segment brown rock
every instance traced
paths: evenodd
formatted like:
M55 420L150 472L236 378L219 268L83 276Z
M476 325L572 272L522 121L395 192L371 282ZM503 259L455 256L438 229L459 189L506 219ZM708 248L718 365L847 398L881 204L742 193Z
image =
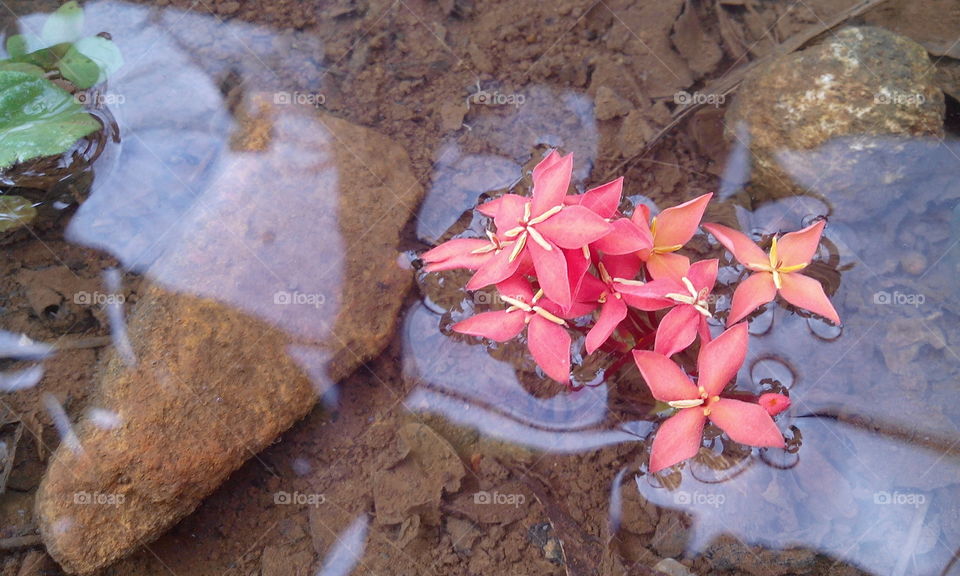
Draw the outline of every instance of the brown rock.
M320 393L379 352L391 336L411 275L396 264L399 232L423 191L409 170L406 151L379 134L299 105L273 105L270 95L250 97L239 114L240 132L264 137L231 139L235 144L223 165L229 168L199 200L181 236L147 272L151 280L129 320L129 337L138 362L129 368L115 352L107 355L93 406L115 412L123 424L109 431L82 420L76 429L82 451L58 448L37 494L36 513L48 552L70 573L89 574L150 541L192 510L238 467L311 409Z
M822 193L851 188L851 192L875 193L876 187L856 191L856 184L878 170L869 165L878 149L888 149L890 137L943 137L944 96L936 84L925 49L909 39L878 28L860 27L844 29L806 50L776 58L744 80L727 114L727 136L732 139L737 126L745 125L750 137L750 147L753 153L753 184L773 197L804 192L804 186L815 186ZM823 179L826 164L837 168L827 181ZM891 168L889 177L882 180L889 185L899 177ZM829 158L815 152L829 144ZM910 158L903 158L897 166L910 162Z

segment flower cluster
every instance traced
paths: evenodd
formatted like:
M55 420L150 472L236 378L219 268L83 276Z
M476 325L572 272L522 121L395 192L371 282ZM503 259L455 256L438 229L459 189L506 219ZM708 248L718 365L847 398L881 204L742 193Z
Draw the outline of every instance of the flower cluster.
M570 383L572 330L583 329L587 355L600 350L633 358L654 397L677 411L660 426L653 444L650 467L654 473L695 455L699 447L704 425L708 418L735 441L754 446L784 447L784 440L772 417L789 407L789 399L779 394L763 394L754 403L723 397L723 390L737 374L747 354L748 338L745 317L780 294L787 302L839 323L839 318L818 281L799 273L809 264L818 247L824 221L773 240L768 254L744 234L717 224L703 225L752 274L736 288L725 332L712 341L707 319L712 317L713 292L718 272L717 259L692 262L679 252L696 233L712 193L664 210L652 219L648 207L639 205L629 218L619 212L623 186L621 178L576 195L569 192L574 156L552 152L532 170L532 195L505 194L476 208L494 221L485 238L455 238L422 254L428 272L463 268L476 271L465 288L476 291L494 284L505 307L477 314L453 325L455 331L504 343L525 332L529 352L546 375L562 383ZM696 384L669 358L690 347L700 337ZM592 319L585 328L570 321L584 317Z

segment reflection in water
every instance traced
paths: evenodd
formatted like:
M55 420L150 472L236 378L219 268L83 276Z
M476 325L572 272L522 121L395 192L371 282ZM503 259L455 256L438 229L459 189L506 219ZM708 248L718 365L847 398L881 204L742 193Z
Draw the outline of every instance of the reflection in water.
M337 541L325 559L322 566L315 576L346 576L353 573L354 569L361 561L366 544L369 521L367 515L362 515L357 518L337 537Z
M437 412L464 426L476 429L489 436L539 449L560 452L580 452L620 443L637 441L646 435L652 423L639 421L619 422L610 414L608 404L609 388L607 384L584 388L574 393L562 393L549 398L537 398L522 387L513 364L492 358L483 347L449 338L440 332L440 318L419 303L407 312L405 327L403 367L404 378L421 384L404 402L413 409Z

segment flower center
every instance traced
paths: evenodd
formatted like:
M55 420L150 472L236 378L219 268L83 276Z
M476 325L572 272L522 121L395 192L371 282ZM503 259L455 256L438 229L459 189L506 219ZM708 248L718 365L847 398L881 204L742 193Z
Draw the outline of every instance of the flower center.
M514 243L511 241L501 242L499 238L487 229L486 234L489 240L489 244L487 245L471 251L471 254L482 254L492 252L498 254L507 246Z
M512 262L517 258L526 244L528 236L545 250L549 251L552 250L552 246L534 226L543 222L561 211L564 206L563 204L557 205L549 209L536 217L531 218L531 202L526 202L524 206L524 215L516 227L505 232L504 235L509 238L516 238L516 243L508 261Z
M542 307L537 305L537 302L543 297L544 293L541 288L533 297L530 304L525 303L522 299L501 295L501 299L511 305L505 311L509 313L520 310L528 314L524 320L527 325L534 315L538 315L556 324L563 326L567 325L564 319L558 317Z
M756 271L769 272L772 274L775 286L779 290L782 286L782 274L794 272L805 268L809 263L804 263L788 266L784 266L782 261L779 257L777 248L778 236L774 236L772 242L769 254L769 263L752 263L746 266L749 270Z
M718 395L711 397L703 387L704 386L698 386L699 398L672 401L668 402L668 405L674 408L681 409L703 406L703 410L704 416L709 416L711 412L710 404L711 404L720 400L720 396Z
M688 277L684 276L681 279L688 292L687 294L671 293L665 294L665 297L675 301L680 304L685 304L693 306L700 314L706 317L712 317L707 299L709 291L706 287L698 291Z

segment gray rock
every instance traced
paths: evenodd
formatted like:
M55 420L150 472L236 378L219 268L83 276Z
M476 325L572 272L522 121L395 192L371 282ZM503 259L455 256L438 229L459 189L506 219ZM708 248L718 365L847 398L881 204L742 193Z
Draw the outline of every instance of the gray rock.
M752 184L761 191L773 197L797 194L816 184L825 167L823 155L813 153L832 140L849 136L830 150L829 162L850 179L861 179L863 174L877 172L872 150L886 145L884 138L943 137L944 96L936 84L926 49L911 40L879 28L853 27L844 29L820 43L801 51L776 58L747 77L739 88L725 119L727 137L732 139L737 126L746 126L753 155ZM904 149L907 156L914 149Z

